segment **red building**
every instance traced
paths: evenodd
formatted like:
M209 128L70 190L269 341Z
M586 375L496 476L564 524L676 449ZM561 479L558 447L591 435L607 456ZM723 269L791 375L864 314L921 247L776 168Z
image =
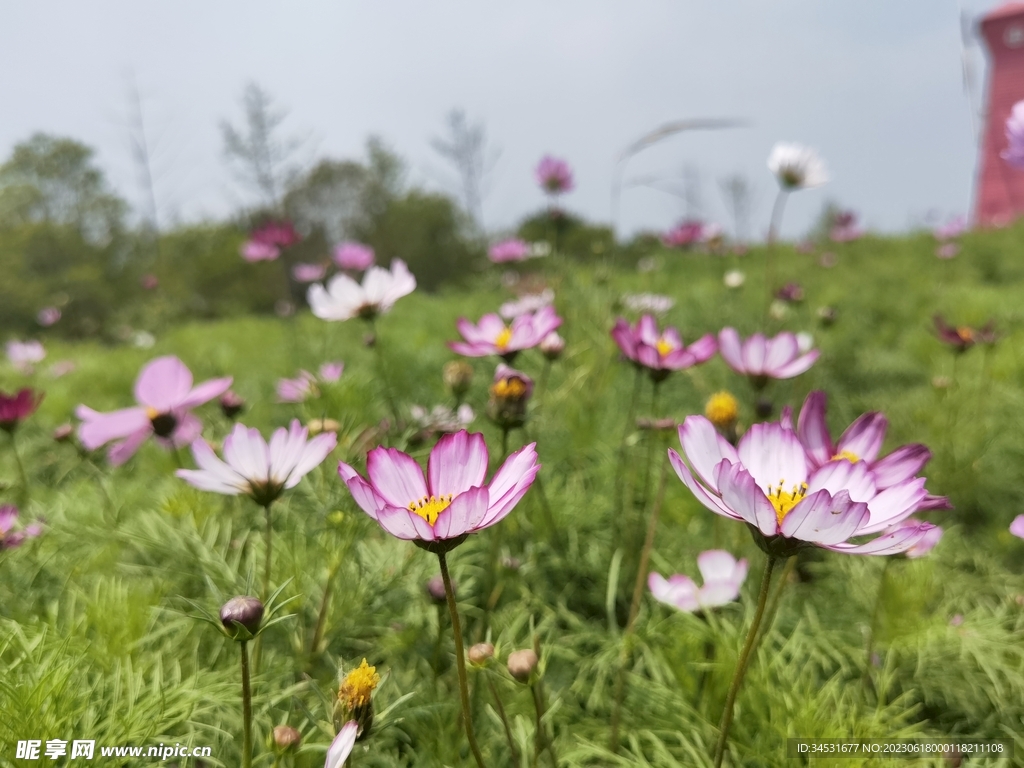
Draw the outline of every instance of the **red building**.
M974 224L981 226L1001 226L1024 213L1024 171L1008 166L999 154L1007 147L1005 125L1014 104L1024 99L1024 2L1007 2L984 16L980 23L980 33L988 47L990 62L986 113L981 140L981 154L975 194Z

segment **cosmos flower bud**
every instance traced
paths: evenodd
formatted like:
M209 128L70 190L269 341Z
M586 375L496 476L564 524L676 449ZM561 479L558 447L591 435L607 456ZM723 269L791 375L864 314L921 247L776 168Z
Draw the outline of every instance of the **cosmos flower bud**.
M565 348L565 340L555 331L551 331L540 343L539 348L543 355L549 360L554 361L561 357Z
M501 363L496 370L494 380L490 388L490 396L487 406L487 415L495 424L506 430L521 426L525 423L527 406L533 390L533 381L523 373Z
M308 432L311 437L325 432L337 433L341 428L340 423L333 419L318 419L311 419L307 426Z
M243 410L245 403L243 399L232 390L229 390L223 394L219 400L220 407L225 417L232 420Z
M245 641L258 632L264 613L264 605L258 598L250 596L235 596L223 605L220 611L220 619L228 634L233 639ZM244 633L239 631L239 627L245 629Z
M340 730L341 725L350 720L356 721L359 725L357 740L361 740L370 734L374 717L372 695L381 678L376 672L375 666L369 666L365 657L359 666L347 674L340 685L334 716L335 727Z
M472 645L468 652L468 659L471 664L475 666L482 666L488 662L494 656L494 646L490 643L479 643Z
M425 589L428 596L431 600L437 604L442 605L446 603L447 597L443 579L439 574L429 579L426 584ZM452 586L454 593L455 589L454 580Z
M466 394L471 385L473 376L473 368L469 363L463 360L457 360L446 363L443 369L443 376L444 384L455 397L459 398Z
M283 752L297 750L301 742L302 736L300 732L293 727L286 725L278 725L273 730L273 743L275 748Z
M510 653L507 664L510 675L519 682L524 683L529 682L531 675L535 670L539 661L537 654L533 649L524 649Z
M55 442L62 443L70 441L74 434L74 426L71 424L64 424L54 429L52 436Z

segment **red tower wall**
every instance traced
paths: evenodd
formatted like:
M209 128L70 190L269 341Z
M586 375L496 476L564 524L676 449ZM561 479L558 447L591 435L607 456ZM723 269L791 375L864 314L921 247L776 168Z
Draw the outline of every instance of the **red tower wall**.
M1008 166L999 154L1006 148L1005 124L1014 104L1024 99L1024 2L1010 2L998 8L984 17L980 25L980 31L986 42L990 58L990 70L986 114L981 141L980 167L975 196L975 224L982 226L1002 226L1024 213L1024 171Z

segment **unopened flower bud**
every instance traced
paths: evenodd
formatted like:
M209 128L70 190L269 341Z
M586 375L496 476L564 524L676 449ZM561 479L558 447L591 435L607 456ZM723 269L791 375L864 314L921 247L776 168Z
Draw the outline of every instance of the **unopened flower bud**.
M346 721L355 720L359 725L357 740L361 740L369 735L373 724L374 714L372 695L381 678L376 672L375 666L369 666L365 657L358 667L346 675L340 686L334 714L334 724L339 730Z
M74 433L74 427L70 424L64 424L55 429L52 434L53 440L60 443L68 442L72 437Z
M439 574L429 579L426 584L426 592L430 599L437 604L445 604L447 599L446 591L443 579ZM455 585L453 580L453 593L455 590Z
M278 725L273 730L273 742L275 747L281 751L292 751L297 749L301 742L302 737L300 731L288 725Z
M493 644L487 643L478 643L471 646L468 652L468 659L470 663L476 666L481 666L487 663L494 655L494 648Z
M827 306L818 307L817 315L822 325L830 326L837 320L837 312L833 307Z
M307 425L308 433L310 437L326 432L332 432L336 433L340 430L341 426L339 422L333 419L318 419L311 419Z
M540 343L539 348L543 355L549 360L554 361L561 357L565 348L565 340L555 331L551 331Z
M233 420L242 410L245 404L244 400L232 390L229 390L220 397L219 404L221 409L225 417Z
M527 404L532 394L534 383L528 376L503 364L499 364L490 391L490 395L487 406L487 415L495 424L506 430L522 426L526 420Z
M219 616L222 623L232 638L246 641L249 637L239 632L238 624L251 636L257 632L264 614L264 605L259 599L251 596L237 596L232 598L221 608Z
M443 380L445 385L448 389L455 397L459 398L465 394L469 389L471 385L473 376L473 368L469 363L463 360L455 360L445 364L443 370Z
M514 679L522 683L527 683L537 666L539 659L537 655L533 649L524 649L513 652L509 655L507 664L509 672Z

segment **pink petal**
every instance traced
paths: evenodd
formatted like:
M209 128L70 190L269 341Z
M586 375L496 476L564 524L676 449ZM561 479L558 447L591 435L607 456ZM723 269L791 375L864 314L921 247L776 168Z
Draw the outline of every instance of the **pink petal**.
M1024 538L1024 515L1018 515L1014 519L1009 527L1010 533L1020 538Z
M795 335L790 333L782 333L767 342L766 352L763 366L763 370L770 375L775 371L792 361L798 352L798 343Z
M788 364L778 369L771 374L773 378L780 379L786 379L791 378L803 373L811 367L818 358L820 354L820 350L813 350Z
M732 581L736 570L737 561L729 552L722 550L709 550L701 553L697 558L697 564L704 583L719 581Z
M379 511L388 504L373 490L372 486L368 483L349 465L339 461L338 472L348 488L358 506L371 517L376 520Z
M719 332L718 340L720 353L730 367L735 371L742 374L747 373L743 359L742 344L738 332L734 329L730 327L726 327Z
M755 333L743 343L743 367L748 374L757 375L765 372L765 362L767 354L767 341L763 334Z
M482 433L469 434L465 429L456 433L444 435L432 449L428 462L428 485L430 494L436 496L458 495L472 488L483 486L489 460L487 448Z
M359 730L359 724L353 720L348 722L342 727L329 747L324 768L342 768L353 750Z
M488 492L486 487L474 487L458 495L450 505L439 514L434 524L433 529L435 538L442 539L455 538L463 534L477 529L484 517L488 511Z
M833 446L825 418L827 395L821 391L812 391L807 397L800 411L797 424L797 433L810 458L815 465L822 465L829 461L836 452Z
M233 377L224 377L215 379L208 380L193 388L177 405L179 408L190 409L214 399L220 396L229 389L233 381Z
M489 508L487 514L479 527L487 527L503 519L530 488L541 466L537 461L536 444L531 443L509 456L495 474L488 487L489 497Z
M932 454L928 448L921 444L910 444L902 446L886 456L874 462L871 467L878 489L884 489L890 487L913 477L918 473L931 458Z
M724 460L717 472L717 482L722 494L723 504L748 523L756 527L766 536L773 536L778 534L778 525L776 511L750 474L743 466Z
M668 449L669 462L680 479L694 495L701 504L711 511L728 518L738 520L743 519L738 513L729 508L716 496L711 495L694 477L690 470L677 453L672 449Z
M136 399L140 404L153 408L159 412L170 411L187 398L192 387L193 378L191 373L181 360L174 356L165 356L156 359L144 366L136 382L134 390Z
M190 413L186 412L176 412L174 415L177 420L177 424L169 439L170 446L174 448L181 448L189 445L201 435L202 429L202 423L197 417Z
M151 427L147 426L130 435L124 441L113 443L108 450L107 454L108 462L113 466L119 466L123 464L132 457L141 445L152 432Z
M697 599L697 587L691 579L684 575L675 575L668 581L657 572L651 572L648 577L648 585L653 597L661 602L686 612L695 612L700 606Z
M862 502L852 502L848 492L842 490L832 496L827 490L820 490L807 496L793 507L782 520L781 533L789 538L794 538L825 546L844 542L857 532L861 524L867 520L869 515L867 505Z
M428 540L435 540L435 535L433 529L423 518L407 509L388 505L377 511L377 519L382 528L398 538L408 540L417 539Z
M837 447L837 453L847 451L868 462L873 462L877 457L883 443L888 424L887 420L883 414L876 412L872 412L864 414L854 421L839 439Z
M367 471L370 481L376 492L392 505L403 509L411 503L429 495L422 471L418 465L410 456L393 448L378 447L369 452L367 459Z
M873 476L865 461L853 463L845 459L838 459L827 463L812 473L808 481L808 493L814 493L823 489L834 495L846 489L853 500L871 503L877 493Z
M842 543L831 545L824 545L826 549L849 554L872 555L889 555L904 552L914 546L925 536L932 525L927 523L923 523L917 527L900 528L893 532L878 537L861 545L852 545L848 543Z
M797 486L807 481L808 473L806 454L795 433L777 423L759 423L751 426L741 439L738 448L739 460L754 479L759 487L764 490L783 482L786 491L792 486Z
M692 415L686 417L678 429L678 434L683 451L689 463L700 479L707 485L714 488L714 471L723 459L728 459L733 463L739 463L740 459L734 447L720 435L708 419L699 415Z
M870 510L870 519L858 533L858 535L877 532L905 519L917 511L921 502L927 494L925 487L925 478L914 478L884 490L868 502Z
M93 450L112 440L126 437L143 429L151 429L150 421L144 409L140 408L129 408L107 413L98 413L90 409L87 421L83 421L78 430L79 439L87 450ZM77 412L80 418L87 413L83 406Z

